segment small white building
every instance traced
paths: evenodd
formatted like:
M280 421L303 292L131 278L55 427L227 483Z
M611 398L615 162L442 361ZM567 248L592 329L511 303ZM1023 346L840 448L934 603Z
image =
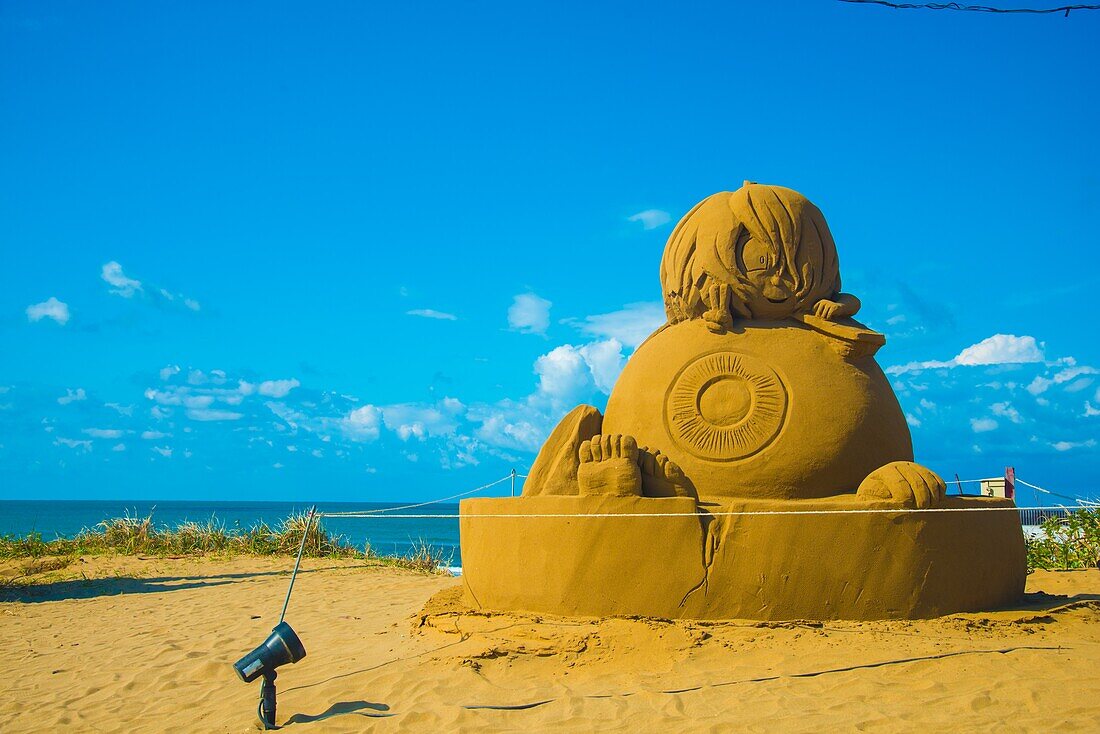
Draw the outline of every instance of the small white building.
M980 481L981 495L983 496L1004 498L1008 496L1007 491L1007 483L1005 477L981 479Z

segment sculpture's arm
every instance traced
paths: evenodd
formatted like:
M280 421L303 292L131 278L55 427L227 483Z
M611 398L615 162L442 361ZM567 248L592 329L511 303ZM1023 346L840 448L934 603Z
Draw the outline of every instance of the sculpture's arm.
M838 293L831 299L822 299L815 304L811 310L813 315L833 321L843 317L853 316L860 310L861 302L856 296L846 293Z

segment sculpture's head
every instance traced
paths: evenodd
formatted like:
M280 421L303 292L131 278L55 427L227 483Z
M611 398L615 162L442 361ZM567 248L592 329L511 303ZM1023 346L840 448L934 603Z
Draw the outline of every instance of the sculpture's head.
M739 191L715 193L695 206L678 224L667 243L661 263L661 279L666 309L670 322L699 317L708 309L701 300L713 285L724 285L731 289L730 310L742 318L776 320L809 310L817 301L834 296L840 289L838 258L834 242L821 211L801 194L786 188L746 182Z

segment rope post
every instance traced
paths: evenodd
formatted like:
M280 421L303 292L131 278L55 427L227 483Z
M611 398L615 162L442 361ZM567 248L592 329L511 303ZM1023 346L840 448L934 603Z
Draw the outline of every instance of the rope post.
M287 610L296 576L299 570L300 564L310 529L316 513L316 505L311 507L307 517L306 525L303 532L303 536L289 584L287 594L282 609L279 620L279 625L283 622Z
M515 498L515 486L517 473L515 469L513 468L510 475L511 477L511 496Z

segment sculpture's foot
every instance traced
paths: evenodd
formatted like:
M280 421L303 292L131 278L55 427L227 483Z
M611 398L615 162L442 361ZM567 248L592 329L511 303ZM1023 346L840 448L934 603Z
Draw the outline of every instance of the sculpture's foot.
M639 464L639 452L636 440L629 435L597 435L581 444L579 452L580 462L578 469L580 495L637 496L642 495L642 479Z
M639 452L639 463L642 479L642 494L647 497L672 497L676 496L697 499L697 493L691 482L684 474L679 466L658 450L653 450L643 447Z
M904 461L896 461L879 468L866 477L857 489L857 496L868 499L897 501L902 507L923 509L935 506L941 503L946 493L945 483L936 473L916 463Z

